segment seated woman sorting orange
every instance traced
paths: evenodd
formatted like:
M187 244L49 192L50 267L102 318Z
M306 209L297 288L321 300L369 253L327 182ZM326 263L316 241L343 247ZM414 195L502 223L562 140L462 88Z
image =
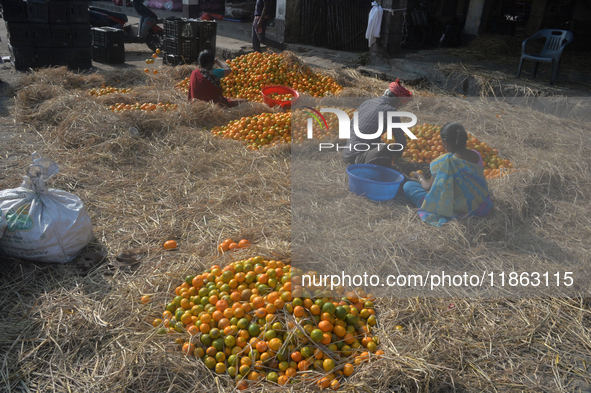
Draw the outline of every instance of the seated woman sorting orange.
M405 197L419 208L418 213L422 220L435 226L439 226L451 219L474 216L481 217L487 215L492 208L492 203L484 174L483 161L477 150L466 150L467 134L462 125L456 121L443 126L440 132L443 147L449 152L439 157L430 164L431 179L427 180L421 175L415 177L403 186Z
M212 101L217 104L227 107L232 107L237 105L243 100L235 99L228 99L223 96L223 92L220 83L220 79L229 75L232 71L225 63L215 58L214 51L206 50L200 53L198 59L199 68L192 73L190 79L188 97L190 102L195 99L209 102ZM222 68L213 69L214 63Z

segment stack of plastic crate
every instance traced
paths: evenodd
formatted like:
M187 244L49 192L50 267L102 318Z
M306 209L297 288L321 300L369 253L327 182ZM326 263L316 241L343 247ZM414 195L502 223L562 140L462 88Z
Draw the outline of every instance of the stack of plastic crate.
M11 61L15 68L20 70L55 65L65 65L71 68L87 68L92 67L90 47L91 43L90 28L88 21L88 2L84 0L30 0L26 1L16 0L3 0L2 4L8 32Z
M96 28L92 28L92 60L98 62L108 64L119 64L125 62L124 33L123 30L109 27L104 27Z
M212 49L215 53L215 41L217 30L217 25L215 21L203 21L195 19L173 18L164 19L164 27L163 58L164 64L173 65L187 64L196 63L200 52L206 49Z

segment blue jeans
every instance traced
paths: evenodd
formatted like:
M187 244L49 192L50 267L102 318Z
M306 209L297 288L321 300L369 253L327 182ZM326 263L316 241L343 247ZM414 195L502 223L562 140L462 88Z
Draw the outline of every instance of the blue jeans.
M423 188L419 182L413 181L408 181L403 185L403 189L406 199L414 203L418 207L420 208L427 193Z

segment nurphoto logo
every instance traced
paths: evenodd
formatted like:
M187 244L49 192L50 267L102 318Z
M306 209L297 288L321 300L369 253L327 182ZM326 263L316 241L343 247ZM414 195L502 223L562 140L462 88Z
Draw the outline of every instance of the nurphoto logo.
M349 139L351 136L351 120L348 115L344 110L337 108L321 108L320 111L310 107L304 107L310 111L305 110L304 112L310 115L307 121L307 139L313 139L313 130L314 120L319 124L321 128L329 129L328 124L322 113L332 113L336 115L338 120L338 135L339 139ZM410 130L417 122L417 117L411 112L388 111L386 114L386 127L385 129L387 141L393 139L392 130L396 128L401 129L411 139L418 139ZM375 133L362 133L359 129L359 116L356 110L353 115L353 130L356 136L364 140L374 140L381 137L384 132L384 119L383 112L378 112L378 128ZM320 151L324 148L334 148L334 144L330 143L319 143ZM409 118L410 122L401 122L399 118ZM398 143L391 144L403 147ZM352 147L345 146L344 148L350 149ZM389 145L388 149L393 150Z

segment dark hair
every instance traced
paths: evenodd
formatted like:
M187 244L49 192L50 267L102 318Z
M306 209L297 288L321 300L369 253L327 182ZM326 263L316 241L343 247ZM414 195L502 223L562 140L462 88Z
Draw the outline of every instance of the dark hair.
M213 51L209 50L205 50L201 52L200 51L198 58L198 62L201 68L208 70L212 69L214 65L215 59L215 54Z
M440 133L440 137L446 141L448 147L447 150L451 153L461 150L466 148L467 139L467 134L463 126L458 122L451 122L446 124L441 128Z

